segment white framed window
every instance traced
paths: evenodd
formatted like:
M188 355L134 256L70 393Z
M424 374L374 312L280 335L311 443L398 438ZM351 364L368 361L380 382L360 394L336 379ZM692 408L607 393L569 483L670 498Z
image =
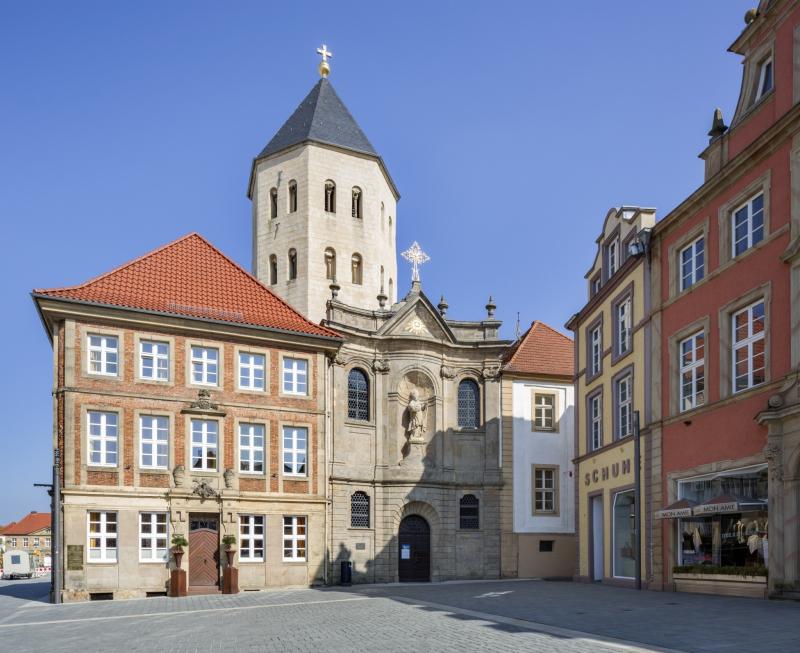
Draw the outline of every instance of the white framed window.
M631 298L628 297L616 305L616 343L617 355L620 356L630 351L632 331L631 326Z
M307 467L306 463L307 451L308 429L304 427L288 426L283 426L283 471L284 475L297 476L306 476L307 472Z
M40 538L38 537L33 537L33 546L35 547L39 547L40 545Z
M758 80L756 90L755 100L756 102L773 89L773 60L771 56L761 62L758 67Z
M192 346L191 352L192 384L217 386L218 382L218 374L219 352L217 348Z
M283 516L283 561L304 561L306 558L306 516Z
M139 562L155 562L162 563L167 561L168 557L167 550L168 535L167 512L144 512L139 514Z
M88 334L87 339L88 371L92 374L114 376L118 376L118 338L113 336L94 334Z
M23 544L23 548L27 548L29 545L29 539L28 537L24 537L22 538Z
M682 291L687 289L704 278L704 238L702 235L680 250L679 254L680 274L680 290Z
M619 240L615 239L609 243L607 247L607 259L608 279L619 269Z
M733 349L732 353L733 369L733 393L739 392L758 385L766 381L765 332L765 305L762 299L733 314L732 319L732 335Z
M239 515L240 544L239 551L239 558L241 562L260 562L264 560L264 515Z
M626 375L616 381L615 393L616 397L617 438L620 439L632 435L632 380L630 375Z
M218 450L218 422L213 420L196 420L192 419L191 426L192 469L209 471L217 470Z
M681 412L689 410L705 403L704 331L700 331L679 342L679 351L680 359L679 363L680 385L680 408Z
M596 450L602 447L602 394L595 394L589 400L589 420L590 440L591 450Z
M283 377L282 381L284 394L307 396L308 392L308 361L304 359L285 357L283 359Z
M9 538L9 543L11 548L16 548L17 546L17 539L16 537L13 537Z
M555 430L555 414L556 396L551 393L546 393L534 392L534 428L538 430Z
M263 424L241 423L239 426L239 450L240 472L247 473L263 474L264 470L264 446L265 428Z
M544 467L534 466L534 514L552 514L558 512L556 467Z
M46 548L50 548L51 546L51 539L50 537L46 537L45 540L45 546Z
M764 236L764 193L759 193L733 211L731 227L732 231L732 258L740 255L763 240Z
M590 296L592 297L596 295L600 291L602 283L600 275L593 279L590 283L591 290L590 291Z
M596 375L600 373L602 357L602 325L598 325L590 331L590 375Z
M249 390L264 390L265 386L265 356L261 354L257 354L246 352L239 352L239 388Z
M88 436L88 465L116 467L118 462L118 414L114 412L89 411L87 416L89 429Z
M169 381L169 343L146 340L140 341L140 368L139 373L141 378L150 380L161 381Z
M91 511L87 514L88 520L87 538L88 542L88 563L117 562L118 535L117 526L117 512Z
M168 468L169 446L169 418L165 416L140 415L139 421L140 437L140 467L164 469Z

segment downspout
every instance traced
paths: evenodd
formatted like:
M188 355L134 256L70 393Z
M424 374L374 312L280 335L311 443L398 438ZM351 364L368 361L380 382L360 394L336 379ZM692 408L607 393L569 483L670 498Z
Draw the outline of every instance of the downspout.
M330 558L332 543L330 539L330 522L332 518L331 482L330 484L332 452L331 448L332 444L332 415L329 408L332 382L332 367L330 358L325 355L325 365L324 404L323 408L324 414L325 444L325 525L325 561L323 573L324 584L328 586Z

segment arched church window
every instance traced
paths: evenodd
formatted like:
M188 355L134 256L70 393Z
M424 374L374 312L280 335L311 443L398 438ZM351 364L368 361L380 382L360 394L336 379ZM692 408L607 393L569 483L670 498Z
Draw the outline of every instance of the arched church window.
M363 269L362 271L363 264L361 255L354 253L352 256L351 264L352 270L352 283L357 285L361 285L363 281Z
M277 284L278 277L277 266L277 256L273 254L269 259L269 274L270 284L273 285Z
M370 524L370 498L364 491L356 491L351 496L351 528L369 528Z
M324 202L325 212L334 213L336 212L336 184L331 180L326 180L324 191Z
M362 193L361 189L357 187L353 187L352 192L352 217L361 219L363 217L362 212Z
M392 278L390 278L388 284L388 298L390 302L393 302L393 282Z
M333 281L336 276L336 254L334 249L329 247L325 249L324 256L326 279Z
M381 229L384 230L385 228L385 206L383 202L381 202L380 215L381 213Z
M460 529L479 529L479 501L477 497L471 494L467 494L460 499L459 514Z
M288 209L290 213L296 212L298 204L298 194L297 183L295 180L291 180L288 185Z
M458 424L459 428L478 428L480 415L479 404L479 389L477 383L471 379L464 379L459 383L458 392Z
M270 191L270 218L277 218L278 212L278 193L277 188L273 187Z
M297 278L297 251L293 248L289 250L288 259L288 276L289 280L293 280Z
M352 368L348 375L348 418L356 420L369 421L369 389L367 375L363 370L356 368Z
M380 289L383 290L385 286L384 285L384 266L380 266Z

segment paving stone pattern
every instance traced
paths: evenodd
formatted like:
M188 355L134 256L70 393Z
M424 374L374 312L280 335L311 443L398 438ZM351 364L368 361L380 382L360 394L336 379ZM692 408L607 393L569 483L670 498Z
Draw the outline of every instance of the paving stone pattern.
M52 606L38 601L48 589L44 583L0 582L0 649L12 651L127 651L315 651L535 651L589 653L658 651L666 649L703 652L740 651L756 632L759 653L800 651L800 604L646 592L577 584L533 581L484 582L423 585L358 586L350 589L290 590L244 593L234 596L196 596L183 599L158 598Z

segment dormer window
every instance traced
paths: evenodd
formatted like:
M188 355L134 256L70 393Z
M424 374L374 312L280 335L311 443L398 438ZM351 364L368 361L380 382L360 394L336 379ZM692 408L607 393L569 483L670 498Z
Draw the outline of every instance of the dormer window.
M590 284L590 296L593 297L598 294L601 288L602 281L601 280L601 275L598 273L595 277L591 279Z
M293 213L297 211L298 200L297 199L297 183L295 180L291 180L288 185L288 209L289 213Z
M770 56L758 64L758 79L754 101L757 102L764 96L772 90L773 86L773 58Z
M330 180L325 181L324 202L325 212L332 213L336 213L336 187L334 182Z
M352 206L351 210L353 219L354 218L362 219L362 192L360 188L354 187L352 190Z
M618 269L620 265L619 250L619 239L616 238L607 244L606 249L606 254L605 258L606 268L606 278L611 278Z

